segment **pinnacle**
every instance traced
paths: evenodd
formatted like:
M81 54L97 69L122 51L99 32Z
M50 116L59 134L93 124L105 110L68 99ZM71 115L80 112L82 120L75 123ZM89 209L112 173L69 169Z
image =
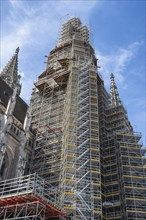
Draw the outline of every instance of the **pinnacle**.
M12 57L4 68L1 72L0 75L3 79L4 80L6 81L9 86L14 88L16 84L19 80L18 73L18 58L19 48L20 47L16 48L14 55Z
M119 106L121 103L121 99L120 101L118 90L115 82L115 78L113 73L111 73L110 80L111 78L110 90L111 100L111 104L114 106Z
M112 72L110 78L113 79L115 78L114 74Z
M17 47L15 51L15 54L18 54L19 52L19 47Z

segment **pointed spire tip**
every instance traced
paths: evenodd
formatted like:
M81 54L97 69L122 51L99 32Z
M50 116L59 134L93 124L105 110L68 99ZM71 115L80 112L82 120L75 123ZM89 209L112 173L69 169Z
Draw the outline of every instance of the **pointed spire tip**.
M111 72L110 78L115 78L114 74L112 73Z
M110 76L111 81L110 88L111 101L112 105L117 106L119 106L121 103L119 96L118 90L114 79L115 78L113 73L111 73L111 78Z
M17 47L15 53L18 54L19 52L19 47Z

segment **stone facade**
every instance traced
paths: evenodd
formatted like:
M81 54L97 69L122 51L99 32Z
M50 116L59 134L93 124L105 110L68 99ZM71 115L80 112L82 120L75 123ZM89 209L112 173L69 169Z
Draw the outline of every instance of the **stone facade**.
M21 90L21 85L19 81L20 79L20 75L18 75L18 56L19 48L17 48L15 53L4 69L0 72L0 178L1 180L15 177L23 175L26 171L25 170L26 164L29 159L31 152L31 142L28 134L26 139L26 133L30 133L24 127L24 123L27 121L26 116L28 107L26 103L19 97Z

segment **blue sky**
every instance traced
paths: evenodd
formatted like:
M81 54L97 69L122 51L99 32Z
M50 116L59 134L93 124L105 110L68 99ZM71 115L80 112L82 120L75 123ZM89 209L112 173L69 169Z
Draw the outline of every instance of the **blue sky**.
M146 89L145 60L145 21L146 17L145 8L145 1L141 0L133 1L135 0L102 0L98 1L88 0L84 1L76 0L73 1L69 0L60 0L56 1L46 0L0 0L1 8L1 37L0 44L1 48L0 53L0 68L2 69L11 57L18 46L20 46L19 61L19 70L22 76L21 80L22 82L22 98L27 102L29 102L32 87L38 76L45 68L45 57L56 44L59 36L59 29L62 22L74 16L80 17L83 23L89 26L91 33L91 41L95 49L97 57L99 60L100 72L105 82L105 86L109 91L110 73L114 72L120 96L128 112L129 118L133 126L135 131L142 131L144 143L146 145L145 139L146 135Z

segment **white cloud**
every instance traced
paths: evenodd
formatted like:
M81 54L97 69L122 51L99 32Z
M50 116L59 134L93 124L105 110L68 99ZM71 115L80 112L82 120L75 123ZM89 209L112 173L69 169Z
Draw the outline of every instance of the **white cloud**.
M34 62L34 58L37 55L35 51L39 51L39 53L42 53L42 48L46 48L48 47L53 48L57 38L59 26L59 23L66 18L63 16L69 13L70 17L75 16L79 16L83 22L88 21L92 11L94 8L102 5L101 1L72 1L68 0L52 1L37 1L9 0L9 9L8 13L5 17L5 22L7 25L1 29L1 66L3 67L8 61L12 56L15 50L19 45L20 49L20 54L19 65L24 64L28 66ZM19 70L26 73L22 75L22 92L21 96L26 99L29 100L33 82L37 73L33 70L26 72L22 69ZM36 58L35 62L37 62Z
M125 72L124 72L127 66L130 62L136 55L137 51L142 44L143 43L139 42L136 41L131 44L126 48L119 48L113 51L112 53L104 55L100 51L96 51L96 55L99 60L99 65L100 63L101 68L99 71L102 75L105 81L105 85L108 86L109 86L109 78L111 73L114 73L116 80L119 84L123 84L124 80L124 76ZM124 84L124 88L126 89L127 85Z
M18 8L22 2L21 0L9 0L9 1L13 8Z
M15 49L16 47L20 46L20 48L24 47L37 46L48 43L52 41L57 37L59 25L60 18L63 18L65 14L69 14L72 16L76 15L82 17L80 18L87 21L89 17L92 10L97 5L101 5L101 1L61 1L33 1L25 1L9 0L10 8L10 14L7 14L6 18L7 20L7 27L1 30L1 48L2 66L7 61Z
M33 85L33 81L32 78L30 78L22 77L21 80L22 85L21 94L22 99L23 98L25 102L29 103L30 99L30 97Z
M86 23L89 19L91 14L94 9L102 6L105 1L73 1L69 0L63 1L64 0L56 1L32 1L14 0L9 0L10 6L11 8L10 13L7 17L7 28L7 34L5 34L5 30L2 30L1 39L1 63L3 67L10 58L14 52L17 47L20 46L20 55L21 59L18 63L23 62L28 65L35 60L31 57L36 57L35 50L42 54L41 49L49 47L53 49L55 41L57 38L59 26L59 19L60 22L68 17L63 15L69 14L72 16L80 16L81 20ZM131 60L135 55L137 50L142 43L134 42L126 48L119 48L111 53L106 55L99 51L96 52L101 67L100 71L105 81L105 85L109 85L109 80L110 74L112 71L115 75L117 82L123 84L124 80L124 71L126 67ZM33 75L31 70L32 77L27 77L28 73L30 76L30 70L29 72L25 72L25 74L22 78L24 84L22 90L22 95L28 91L29 95L31 92L32 84L35 79L34 75L38 73L36 71ZM25 89L26 85L31 85L30 89ZM125 90L127 85L124 84ZM19 71L24 71L23 69ZM37 59L34 61L37 62Z
M57 0L35 1L27 0L29 1L19 0L11 0L7 1L1 1L3 2L7 2L7 9L2 21L4 21L5 27L3 24L1 31L1 52L1 69L5 65L12 56L16 48L20 45L19 62L19 70L21 71L22 92L21 96L27 101L29 101L33 83L40 72L40 67L43 62L37 54L41 55L43 60L43 55L53 48L56 41L58 35L59 23L66 18L67 18L66 14L69 14L69 16L79 16L84 23L88 23L91 17L96 14L100 16L101 10L99 14L98 11L102 6L105 13L106 13L105 7L106 5L106 1L98 0L87 0L82 1L78 0ZM111 53L105 54L103 52L99 51L96 52L97 56L99 59L99 65L102 67L99 70L103 76L105 83L105 85L109 86L110 79L110 74L112 71L115 75L116 81L123 86L121 87L126 89L128 83L124 81L124 75L126 75L126 69L136 55L137 51L141 44L141 43L136 41L132 43L128 46L124 48L120 48L114 49ZM97 15L95 21L98 23ZM3 11L3 3L1 8ZM143 75L141 73L141 78Z
M66 0L66 1L61 0L60 3L63 4L63 8L65 7L68 11L70 8L70 12L72 11L73 13L77 12L76 13L80 12L78 13L83 13L81 12L86 13L87 11L88 15L92 9L97 6L99 7L103 5L103 1L99 0L95 0L89 1L84 0L79 1L73 0L75 1L70 0Z
M46 48L45 53L54 47L58 34L59 24L63 19L67 18L66 14L69 14L69 16L79 16L84 23L88 23L93 11L94 11L93 15L95 15L95 9L98 16L98 9L102 6L106 5L106 1L98 0L87 0L82 1L78 0L70 1L72 0L57 0L35 1L27 0L29 1L19 0L11 0L7 1L2 1L9 3L9 7L3 19L5 26L3 24L1 31L1 39L0 43L1 49L1 69L11 57L18 46L20 46L19 61L19 66L23 66L23 68L19 68L22 76L21 80L22 84L22 92L21 96L28 102L29 101L33 83L36 79L36 77L39 73L40 69L40 62L44 62L38 58L38 53L44 55L44 50L41 48ZM113 72L116 77L116 81L122 85L122 88L126 89L127 85L124 80L124 77L127 66L132 62L132 60L136 55L136 53L141 44L140 42L134 42L125 48L121 48L113 49L112 52L105 55L103 52L99 51L96 52L99 62L101 69L99 69L103 76L105 84L109 86L110 73ZM1 8L3 11L3 3ZM95 20L98 24L98 18L97 21ZM37 67L36 69L35 64Z

